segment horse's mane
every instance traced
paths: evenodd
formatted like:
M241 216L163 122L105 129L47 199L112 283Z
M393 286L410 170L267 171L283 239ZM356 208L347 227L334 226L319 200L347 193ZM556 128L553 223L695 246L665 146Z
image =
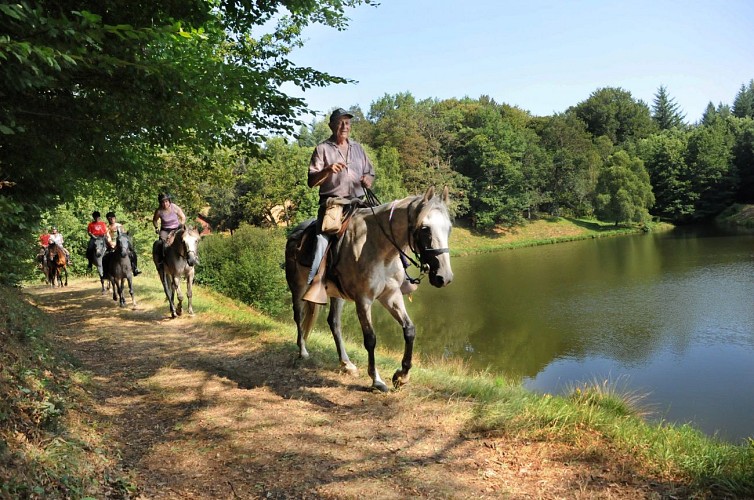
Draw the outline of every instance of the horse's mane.
M373 214L380 214L398 208L402 209L417 204L419 204L417 213L412 217L414 226L412 229L416 229L420 223L427 215L431 211L435 209L440 209L449 219L449 212L447 207L443 202L441 196L434 196L425 202L423 201L424 195L413 195L382 204L372 208L360 208L357 213L364 217Z
M58 245L53 243L51 244L50 244L48 248L49 250L50 256L54 258L59 257L57 258L62 257L62 262L65 263L65 253L60 245Z

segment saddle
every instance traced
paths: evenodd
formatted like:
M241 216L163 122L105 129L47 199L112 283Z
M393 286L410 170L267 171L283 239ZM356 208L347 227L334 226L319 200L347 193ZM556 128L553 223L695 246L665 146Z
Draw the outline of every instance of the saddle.
M323 263L336 261L338 243L345 232L356 209L363 205L360 200L349 200L345 198L331 198L334 202L343 206L343 212L340 230L336 233L327 235L330 241ZM298 261L302 266L311 267L313 260L314 248L316 243L317 219L312 219L304 229L297 251Z
M337 233L328 235L329 243L318 272L303 299L316 303L323 304L327 302L326 282L330 281L336 285L339 295L344 296L338 277L333 271L338 259L338 253L339 243L349 224L356 208L363 205L359 199L351 200L343 198L332 198L328 201L328 205L337 204L343 206L343 212L340 229ZM313 262L313 255L316 242L317 226L317 220L313 220L303 231L302 237L297 251L298 261L303 267L311 267Z

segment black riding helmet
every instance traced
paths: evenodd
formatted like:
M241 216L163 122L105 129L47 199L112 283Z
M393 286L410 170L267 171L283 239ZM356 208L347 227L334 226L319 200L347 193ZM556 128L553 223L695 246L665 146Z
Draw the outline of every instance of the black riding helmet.
M115 218L116 216L116 214L115 213L111 211L106 214L106 218Z
M158 201L160 204L163 200L168 199L166 200L171 200L171 197L169 193L163 192L158 195Z
M101 217L101 215L99 211L95 211L93 212L92 213L92 217L93 219L97 219L97 218Z

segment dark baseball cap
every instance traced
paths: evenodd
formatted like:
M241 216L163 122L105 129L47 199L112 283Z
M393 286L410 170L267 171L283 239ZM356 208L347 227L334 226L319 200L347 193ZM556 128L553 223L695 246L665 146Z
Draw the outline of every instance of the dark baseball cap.
M336 108L331 114L329 119L329 123L334 123L338 121L341 117L344 117L353 118L353 114L348 111L347 111L342 108Z

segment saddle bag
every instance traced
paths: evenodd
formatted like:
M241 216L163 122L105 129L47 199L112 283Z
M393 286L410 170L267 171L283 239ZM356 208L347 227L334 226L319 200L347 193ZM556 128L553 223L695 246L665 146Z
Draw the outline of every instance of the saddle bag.
M329 198L326 202L326 206L321 227L321 232L325 234L335 234L339 232L341 228L343 219L343 213L344 211L342 202L337 198Z

